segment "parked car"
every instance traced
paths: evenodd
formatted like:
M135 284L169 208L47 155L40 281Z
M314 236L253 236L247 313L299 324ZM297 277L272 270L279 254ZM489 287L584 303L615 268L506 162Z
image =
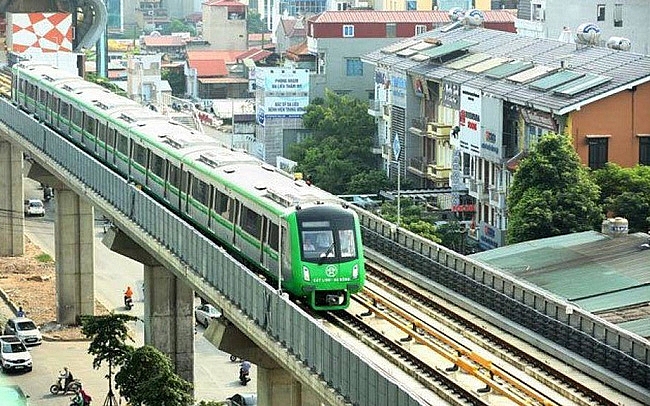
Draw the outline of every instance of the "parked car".
M45 210L43 202L39 199L26 199L24 202L24 214L27 216L44 216Z
M21 388L17 385L0 385L0 404L4 406L28 406L27 398L30 397L24 393Z
M4 335L0 337L0 362L3 371L18 370L23 370L32 371L32 358L30 353L24 344L17 336Z
M212 305L208 304L204 304L195 308L195 318L197 322L205 327L209 325L210 321L217 319L221 316L221 311L216 308Z
M25 345L40 345L42 342L42 336L40 331L33 321L26 317L15 317L7 320L4 330L4 335L14 335L20 338Z

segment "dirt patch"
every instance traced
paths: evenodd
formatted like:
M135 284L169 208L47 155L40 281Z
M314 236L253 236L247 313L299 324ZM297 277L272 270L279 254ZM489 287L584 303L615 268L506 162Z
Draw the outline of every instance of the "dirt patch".
M40 327L42 332L53 338L64 339L85 339L79 326L61 326L56 321L56 281L55 264L49 255L42 252L39 248L26 238L25 253L22 257L0 257L0 287L7 297L16 307L22 306L26 314L30 318ZM110 313L107 309L96 300L95 307L95 315Z

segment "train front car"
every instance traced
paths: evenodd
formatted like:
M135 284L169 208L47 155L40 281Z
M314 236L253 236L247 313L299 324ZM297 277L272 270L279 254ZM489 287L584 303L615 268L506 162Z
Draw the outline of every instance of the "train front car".
M307 298L309 306L315 310L338 310L348 308L350 295L361 290L365 279L363 248L358 218L355 212L340 206L315 205L310 207L306 207L296 211L292 242L292 257L294 281L294 287L299 296Z

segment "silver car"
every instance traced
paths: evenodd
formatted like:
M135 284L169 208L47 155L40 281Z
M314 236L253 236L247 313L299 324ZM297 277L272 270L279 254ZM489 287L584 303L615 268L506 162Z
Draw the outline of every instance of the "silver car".
M26 345L40 345L42 342L42 336L40 331L33 321L26 317L15 317L8 320L3 331L5 335L14 335L21 339L22 342Z
M195 317L197 322L207 328L211 320L218 319L222 315L220 310L219 310L212 305L208 304L204 304L195 308Z

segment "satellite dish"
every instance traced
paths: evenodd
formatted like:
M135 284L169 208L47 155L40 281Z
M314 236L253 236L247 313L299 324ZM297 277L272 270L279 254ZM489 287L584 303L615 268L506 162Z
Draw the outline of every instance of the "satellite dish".
M598 43L600 36L601 31L599 27L595 24L591 23L584 23L577 27L576 36L577 40L576 40L579 44L594 45Z
M470 9L465 15L465 21L467 25L475 27L477 26L481 26L483 23L485 19L484 13L480 10L476 9Z
M458 7L454 7L449 10L449 16L452 22L458 21L462 19L464 16L464 11L462 8Z

